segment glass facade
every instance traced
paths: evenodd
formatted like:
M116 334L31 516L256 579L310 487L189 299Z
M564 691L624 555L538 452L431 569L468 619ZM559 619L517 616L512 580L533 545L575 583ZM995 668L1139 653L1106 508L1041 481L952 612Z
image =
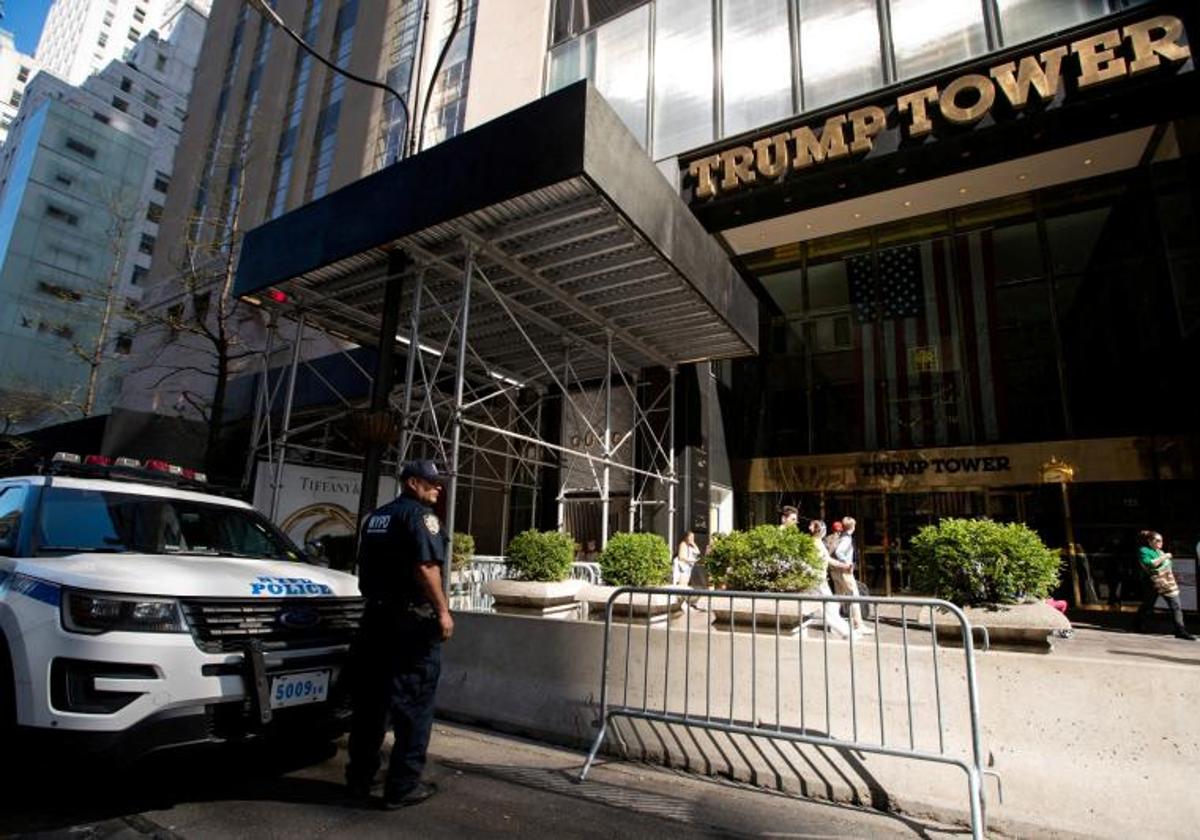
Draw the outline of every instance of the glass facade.
M313 58L306 51L296 48L285 113L285 122L280 132L269 194L269 218L274 218L282 214L286 208L298 131L312 66ZM314 43L321 15L322 0L307 0L304 17L303 32L306 43Z
M322 197L327 191L331 173L346 78L340 74L327 72L318 116L314 133L314 152L310 163L304 200L309 201ZM333 37L333 62L340 67L347 66L353 45L359 0L342 0L337 13Z
M654 159L660 161L708 143L942 69L1005 47L1038 38L1136 4L1138 0L665 0L557 0L552 5L552 39L546 83L547 93L584 78L592 80Z
M763 432L739 437L754 444L743 456L776 456L1188 432L1190 426L1182 413L1167 417L1143 410L1136 400L1113 399L1114 383L1141 381L1150 392L1167 392L1186 377L1186 355L1178 315L1187 305L1176 289L1169 271L1147 268L1147 254L1165 261L1156 214L1144 212L1158 202L1146 173L1140 172L961 209L757 254L745 259L774 305L764 321L761 358L736 363L741 388L732 404L743 407L742 427Z

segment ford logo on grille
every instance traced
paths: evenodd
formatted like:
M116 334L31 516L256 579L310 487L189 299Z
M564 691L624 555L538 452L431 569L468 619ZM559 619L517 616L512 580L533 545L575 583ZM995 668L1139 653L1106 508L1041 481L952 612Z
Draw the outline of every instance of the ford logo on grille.
M321 618L318 610L312 607L295 607L284 611L279 615L278 622L285 627L295 629L304 629L314 627L319 623Z

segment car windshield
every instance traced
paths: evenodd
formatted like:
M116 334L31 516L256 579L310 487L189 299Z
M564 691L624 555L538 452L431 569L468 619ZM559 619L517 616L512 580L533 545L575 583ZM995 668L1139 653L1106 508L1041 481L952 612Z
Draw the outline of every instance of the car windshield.
M206 502L97 490L50 486L45 490L39 515L38 554L74 552L178 554L287 560L302 560L300 553L263 517L254 511Z

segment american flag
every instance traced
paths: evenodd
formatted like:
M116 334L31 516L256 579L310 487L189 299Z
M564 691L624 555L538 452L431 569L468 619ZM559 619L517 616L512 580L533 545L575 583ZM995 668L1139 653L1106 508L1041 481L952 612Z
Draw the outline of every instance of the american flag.
M866 449L917 447L996 439L998 432L996 388L992 364L995 324L992 242L990 230L892 248L846 258L846 268L855 328L855 356L862 383L862 411Z

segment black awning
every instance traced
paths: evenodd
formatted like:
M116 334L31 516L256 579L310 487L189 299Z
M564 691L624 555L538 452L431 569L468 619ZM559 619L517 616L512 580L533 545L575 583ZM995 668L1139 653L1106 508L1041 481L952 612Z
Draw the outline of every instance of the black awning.
M251 296L273 287L288 292L287 307L301 308L312 323L359 343L376 343L388 251L402 248L426 274L422 306L447 310L458 297L467 242L494 291L472 300L471 341L480 355L511 372L532 371L537 358L522 355L501 322L515 312L536 341L567 340L601 347L611 331L616 354L635 366L647 366L752 354L758 350L757 302L721 247L706 232L601 96L583 81L498 118L250 231L244 239L235 286L236 294ZM436 341L437 319L423 316L422 340Z

